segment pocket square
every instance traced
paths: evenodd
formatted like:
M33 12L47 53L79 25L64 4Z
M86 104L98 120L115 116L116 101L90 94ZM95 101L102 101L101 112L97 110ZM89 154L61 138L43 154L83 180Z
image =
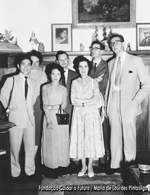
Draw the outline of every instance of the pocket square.
M133 73L133 71L131 70L129 70L129 73Z

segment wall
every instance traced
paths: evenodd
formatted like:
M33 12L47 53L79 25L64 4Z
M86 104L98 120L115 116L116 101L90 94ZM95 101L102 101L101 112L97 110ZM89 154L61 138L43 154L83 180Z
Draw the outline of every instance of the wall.
M31 50L31 45L30 47L29 41L32 31L35 33L39 41L44 43L45 47L45 51L51 51L51 23L72 23L72 7L71 0L10 0L0 0L0 17L1 19L0 32L4 34L5 29L12 30L12 35L17 37L19 46L24 50L22 51L27 51ZM95 29L73 29L73 51L79 51L79 44L82 42L85 46L87 51L91 41L91 36ZM136 23L149 23L150 14L149 10L150 4L150 0L136 0ZM132 50L136 50L136 28L120 28L116 29L113 29L113 32L117 32L123 34L127 43L130 42ZM99 29L99 36L102 36L102 29Z

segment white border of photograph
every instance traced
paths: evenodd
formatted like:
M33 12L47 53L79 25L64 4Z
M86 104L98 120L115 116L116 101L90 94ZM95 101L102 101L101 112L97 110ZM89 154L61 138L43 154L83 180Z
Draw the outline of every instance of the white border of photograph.
M150 50L150 46L142 46L141 43L144 38L145 38L144 33L145 29L148 29L150 32L150 23L137 23L136 26L136 49L139 50Z
M52 51L64 50L65 51L72 51L72 24L53 24L51 25L52 33ZM62 39L62 42L59 43L59 39L58 35L59 31L61 32L65 31L67 35L67 39L65 40Z

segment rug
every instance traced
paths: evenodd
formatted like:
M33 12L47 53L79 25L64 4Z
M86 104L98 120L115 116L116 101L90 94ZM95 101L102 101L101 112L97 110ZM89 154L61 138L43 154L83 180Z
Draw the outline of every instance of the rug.
M122 180L120 175L107 175L104 173L97 173L93 178L89 178L86 173L83 177L78 177L77 174L67 175L63 177L61 177L57 179L52 179L44 177L41 183L41 185L39 185L39 190L38 195L51 195L49 194L58 195L91 195L95 194L106 195L123 195L123 189Z

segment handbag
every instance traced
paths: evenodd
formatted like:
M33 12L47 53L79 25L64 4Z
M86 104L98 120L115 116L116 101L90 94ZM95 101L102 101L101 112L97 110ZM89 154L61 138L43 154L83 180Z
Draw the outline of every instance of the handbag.
M3 118L8 121L10 110L10 108L9 108L12 96L12 94L14 86L14 78L13 76L13 81L12 88L10 92L9 101L8 99L8 104L5 110L4 117Z
M69 124L69 114L67 113L63 110L63 113L61 113L61 105L60 105L58 110L58 114L57 112L56 117L58 125L65 125Z

